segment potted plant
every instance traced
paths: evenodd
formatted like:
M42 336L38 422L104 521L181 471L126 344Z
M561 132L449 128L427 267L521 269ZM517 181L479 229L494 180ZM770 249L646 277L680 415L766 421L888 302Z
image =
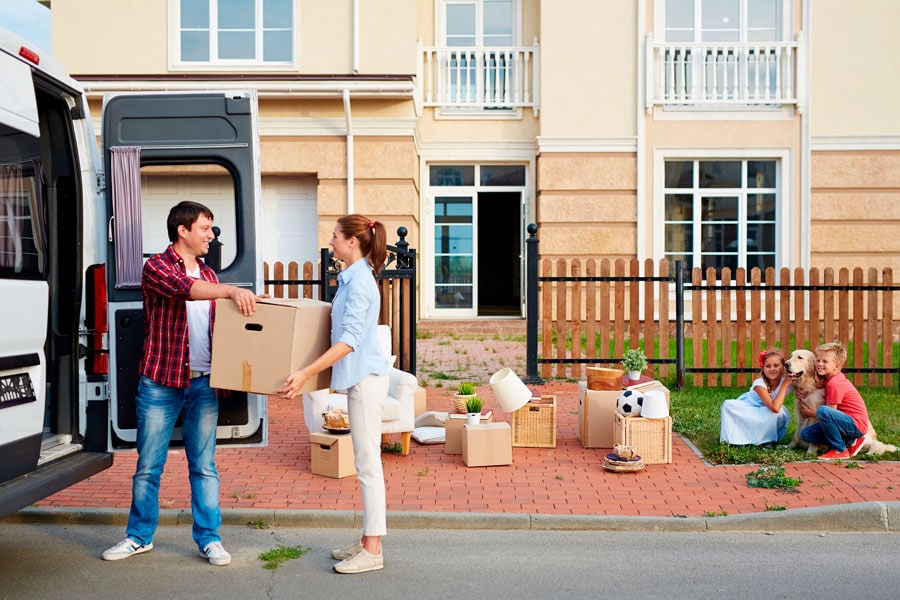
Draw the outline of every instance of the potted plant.
M480 421L483 404L482 400L477 395L473 395L466 400L467 424L471 426L474 425L478 425Z
M648 364L647 358L641 349L628 349L625 352L622 362L623 366L628 373L629 380L639 380L643 370L647 368Z
M459 412L466 412L466 403L468 399L475 395L475 384L467 381L463 381L459 383L456 393L454 396L454 408Z

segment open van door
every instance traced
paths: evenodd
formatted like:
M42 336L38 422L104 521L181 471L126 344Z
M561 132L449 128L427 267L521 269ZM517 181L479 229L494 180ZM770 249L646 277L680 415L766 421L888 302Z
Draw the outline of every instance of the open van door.
M221 264L217 269L220 281L260 292L262 288L261 245L256 236L260 219L260 184L256 94L250 91L117 94L104 99L102 122L104 163L107 176L105 199L109 219L106 282L108 303L111 448L133 448L136 434L135 398L144 330L140 274L145 258L164 250L169 243L165 222L170 208L182 200L195 200L209 207L214 215L214 226L220 228ZM220 403L218 444L265 445L267 441L266 397L234 392ZM180 428L176 427L172 443L180 444Z

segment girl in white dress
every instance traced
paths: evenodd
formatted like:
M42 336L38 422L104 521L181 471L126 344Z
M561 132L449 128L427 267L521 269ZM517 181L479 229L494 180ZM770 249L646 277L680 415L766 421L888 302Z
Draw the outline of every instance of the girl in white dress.
M783 402L793 386L786 380L784 366L785 358L782 352L776 349L769 349L760 353L759 358L762 375L753 381L749 390L737 398L724 401L721 410L721 426L720 441L734 445L758 445L775 443L785 435L790 416Z

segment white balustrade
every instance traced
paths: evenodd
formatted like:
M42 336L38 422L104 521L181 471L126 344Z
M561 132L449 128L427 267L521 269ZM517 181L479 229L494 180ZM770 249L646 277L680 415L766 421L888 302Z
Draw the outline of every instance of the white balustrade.
M741 106L776 106L797 104L795 85L798 43L790 42L713 44L699 43L654 43L651 36L647 39L648 85L647 111L655 105L718 107L729 108Z
M520 47L430 47L420 46L420 63L418 71L420 91L417 95L424 106L478 111L492 109L512 109L520 107L531 107L536 116L539 109L537 92L538 86L537 68L539 47L536 38L532 46Z

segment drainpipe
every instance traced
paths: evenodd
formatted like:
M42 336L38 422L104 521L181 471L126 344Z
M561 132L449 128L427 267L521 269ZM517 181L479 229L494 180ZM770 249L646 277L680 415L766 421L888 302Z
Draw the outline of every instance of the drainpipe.
M347 152L346 163L347 161L347 213L351 214L355 212L354 207L354 142L352 128L352 120L349 89L344 89L342 93L346 124Z
M353 0L353 8L352 23L353 21L352 42L353 45L352 50L353 56L352 73L356 76L359 72L359 0Z

